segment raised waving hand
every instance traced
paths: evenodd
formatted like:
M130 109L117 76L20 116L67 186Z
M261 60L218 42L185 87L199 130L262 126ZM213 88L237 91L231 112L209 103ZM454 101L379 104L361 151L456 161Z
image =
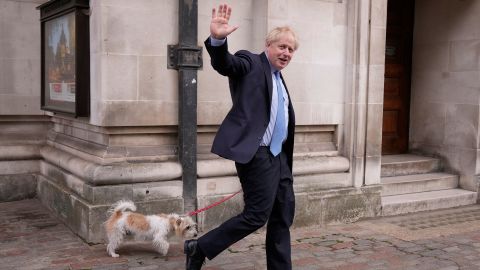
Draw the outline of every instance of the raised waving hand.
M219 5L218 10L218 14L215 8L212 9L212 17L210 27L210 32L212 37L218 39L222 39L226 37L238 28L238 26L232 26L228 24L231 14L232 9L226 4L222 4L224 5Z

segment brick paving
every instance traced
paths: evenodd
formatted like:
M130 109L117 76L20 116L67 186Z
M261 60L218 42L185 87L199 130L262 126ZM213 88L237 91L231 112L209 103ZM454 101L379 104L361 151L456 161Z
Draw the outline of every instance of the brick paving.
M458 208L399 216L370 219L350 224L331 225L323 227L296 228L292 230L292 256L294 269L303 270L321 269L326 270L380 270L384 269L413 270L476 270L480 269L480 204ZM53 270L74 269L120 270L129 269L139 270L172 269L184 269L184 258L179 241L173 243L167 256L160 256L153 251L148 243L129 243L119 250L120 258L107 257L104 244L92 245L86 244L43 207L37 199L0 203L0 269L30 270L45 269ZM204 270L216 270L225 269L232 270L265 269L264 232L260 231L239 242L213 260L206 263Z

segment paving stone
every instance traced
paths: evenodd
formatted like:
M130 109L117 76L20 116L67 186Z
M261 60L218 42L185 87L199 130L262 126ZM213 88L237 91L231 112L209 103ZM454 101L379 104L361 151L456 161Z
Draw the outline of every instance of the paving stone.
M392 244L388 242L384 242L382 241L380 242L376 242L374 246L373 247L373 248L377 248L390 247L392 246Z
M427 248L434 249L442 249L446 247L447 247L447 245L443 243L435 242L436 243L431 243L426 245Z
M357 251L370 250L372 247L368 245L354 245L356 246L352 246L352 249Z
M299 239L296 241L303 243L312 243L310 244L318 243L325 240L326 239L322 238L315 237L313 238L305 238Z
M446 252L457 252L462 250L457 246L452 246L454 247L446 247L441 250L444 250Z
M373 250L363 250L361 251L354 252L357 254L360 255L367 255L375 253Z
M314 255L319 257L330 256L334 254L334 252L330 251L321 251L319 252L315 252L313 253Z
M415 243L404 241L396 241L391 245L393 245L399 248L408 248L417 246L417 244Z
M357 255L353 253L343 253L335 255L335 258L339 259L343 259L341 260L346 259L356 257Z
M322 241L314 243L316 245L322 246L326 246L330 247L338 243L337 241L333 240L325 240L327 241Z
M407 253L415 253L423 251L426 249L424 246L416 245L411 247L406 248L402 248L401 250Z
M384 260L377 260L373 261L367 264L370 265L368 266L375 267L384 266L388 264L388 261Z
M364 263L353 263L355 264L343 265L336 268L338 270L369 270L370 268L370 266L368 264Z
M160 266L156 265L152 265L148 266L146 266L132 267L127 268L130 270L154 270L161 269Z
M348 249L346 248L350 249L353 245L353 242L349 241L351 242L341 242L336 244L330 247L335 250L342 249Z
M355 240L354 243L354 244L359 245L370 245L374 243L370 240L366 239L357 239L359 240Z
M446 266L448 267L443 267L436 270L457 270L460 268L457 266Z
M365 257L361 256L354 256L356 257L349 258L346 260L350 263L355 264L361 264L369 262L369 259Z
M342 261L337 260L333 261L327 262L322 262L321 265L326 268L335 268L339 267L343 265L346 265L347 263L346 261Z
M353 250L349 248L345 248L347 249L340 249L332 251L335 253L333 254L340 254L349 253L353 252Z
M427 250L429 251L425 251L421 253L422 256L429 257L434 257L443 255L446 253L442 250Z

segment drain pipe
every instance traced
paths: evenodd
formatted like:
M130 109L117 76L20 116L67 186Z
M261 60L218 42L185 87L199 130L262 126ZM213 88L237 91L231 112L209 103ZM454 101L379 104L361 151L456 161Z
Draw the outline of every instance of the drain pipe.
M184 206L184 212L189 212L197 209L197 70L202 68L202 48L197 45L198 4L197 0L179 0L179 44L175 45L168 45L168 69L178 69L179 106L178 129L178 147L179 159L183 170L182 174Z

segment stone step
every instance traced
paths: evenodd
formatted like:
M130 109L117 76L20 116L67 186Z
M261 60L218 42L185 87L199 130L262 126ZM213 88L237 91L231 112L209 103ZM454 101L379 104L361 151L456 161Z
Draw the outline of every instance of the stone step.
M441 167L441 164L439 159L410 154L404 154L400 155L388 155L382 156L381 167L381 177L396 176L414 174L428 173L432 172L439 171Z
M381 178L382 190L382 196L387 196L411 193L425 192L430 191L450 189L456 188L458 185L458 176L456 175L445 173L423 173L425 174L403 175L399 176L383 177Z
M389 216L415 212L449 208L466 205L476 204L477 198L477 193L461 189L449 189L445 190L424 192L387 196L382 196L382 216Z

